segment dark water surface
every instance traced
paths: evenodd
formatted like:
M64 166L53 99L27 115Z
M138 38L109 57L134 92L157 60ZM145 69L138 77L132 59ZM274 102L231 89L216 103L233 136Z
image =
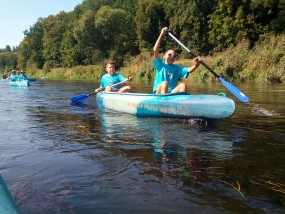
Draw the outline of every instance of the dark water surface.
M29 88L11 87L0 81L0 128L1 132L0 145L0 172L17 204L24 213L285 213L285 85L238 85L250 99L250 104L243 104L229 94L222 85L200 84L192 84L191 93L216 93L223 91L236 101L236 112L231 118L214 122L204 122L157 118L142 118L122 113L98 109L95 100L95 96L91 96L81 105L70 106L69 97L83 93L90 93L98 85L94 82L58 81L35 81ZM140 83L133 87L133 92L150 92L152 86Z

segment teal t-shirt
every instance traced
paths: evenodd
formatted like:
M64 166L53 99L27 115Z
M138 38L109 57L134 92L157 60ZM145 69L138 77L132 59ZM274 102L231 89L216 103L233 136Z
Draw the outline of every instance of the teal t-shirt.
M189 68L188 67L184 67L176 64L165 64L160 57L156 60L154 60L152 64L156 70L156 75L154 84L153 89L153 93L155 93L158 87L161 83L161 82L166 81L168 82L168 92L170 93L178 84L178 80L182 78L187 78L189 74L188 72Z
M100 87L104 88L102 89L105 90L106 88L106 87L110 86L110 85L118 83L126 80L128 78L123 77L121 74L115 73L111 76L108 74L104 74L101 79L100 83ZM118 90L123 86L121 85L117 85L112 87L113 90Z
M28 79L27 75L23 74L21 74L18 76L18 80L21 80L19 81L26 79Z
M14 81L18 80L18 75L16 74L11 74L10 77L11 80Z

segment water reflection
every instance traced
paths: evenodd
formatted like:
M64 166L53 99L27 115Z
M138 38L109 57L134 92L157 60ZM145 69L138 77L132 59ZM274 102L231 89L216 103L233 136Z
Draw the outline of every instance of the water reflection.
M209 180L210 174L215 173L215 169L220 168L215 166L217 162L225 160L231 156L232 150L232 142L226 134L217 132L216 124L212 124L207 126L194 124L184 123L180 120L156 118L139 118L135 116L106 110L101 116L102 126L102 134L100 141L104 143L110 144L114 147L114 151L119 150L132 158L132 151L137 150L135 157L139 154L146 154L147 150L148 158L147 163L153 163L155 166L150 167L165 173L166 168L171 171L181 171L182 174L192 172L194 176L202 181ZM159 170L158 165L161 165ZM207 171L210 167L210 172ZM186 172L182 172L186 169Z
M284 129L284 93L274 90L274 95L268 94L271 98L266 99L259 93L262 89L253 90L249 96L253 105L279 115L267 116L259 112L252 111L251 107L237 102L237 110L231 118L213 123L159 118L142 118L122 113L99 109L95 104L95 97L91 97L80 105L70 105L69 97L87 92L94 86L82 83L38 81L26 90L4 87L0 99L1 130L5 133L0 140L0 171L7 182L24 213L40 213L46 211L52 213L95 213L115 212L122 213L175 213L203 212L208 213L223 213L227 212L242 213L284 212L284 195L272 189L275 184L284 184L284 144L285 140ZM18 117L11 117L12 114L25 114ZM200 92L205 86L198 86ZM241 188L241 195L235 188ZM216 90L211 86L207 90ZM143 86L138 85L139 90Z

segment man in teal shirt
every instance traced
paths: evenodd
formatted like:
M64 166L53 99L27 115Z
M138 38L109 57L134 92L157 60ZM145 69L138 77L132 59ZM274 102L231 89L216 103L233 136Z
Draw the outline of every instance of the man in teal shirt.
M28 79L27 75L26 75L24 70L21 70L19 75L18 78L19 81L25 80L29 80Z
M175 92L186 92L186 83L179 83L178 85L178 80L182 78L187 78L199 65L201 61L201 57L195 57L195 64L189 68L174 64L175 59L176 55L175 51L172 49L166 51L164 55L162 60L158 52L161 41L163 37L169 30L166 26L162 30L157 40L153 49L154 55L154 60L152 64L156 70L156 76L153 88L153 93L160 94L170 93Z

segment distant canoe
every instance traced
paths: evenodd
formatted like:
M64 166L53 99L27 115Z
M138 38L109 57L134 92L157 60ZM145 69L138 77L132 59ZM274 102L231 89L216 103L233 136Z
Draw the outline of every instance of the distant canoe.
M9 86L24 86L25 87L30 86L29 80L23 80L21 81L9 81Z
M29 81L32 82L36 81L36 78L28 78Z

